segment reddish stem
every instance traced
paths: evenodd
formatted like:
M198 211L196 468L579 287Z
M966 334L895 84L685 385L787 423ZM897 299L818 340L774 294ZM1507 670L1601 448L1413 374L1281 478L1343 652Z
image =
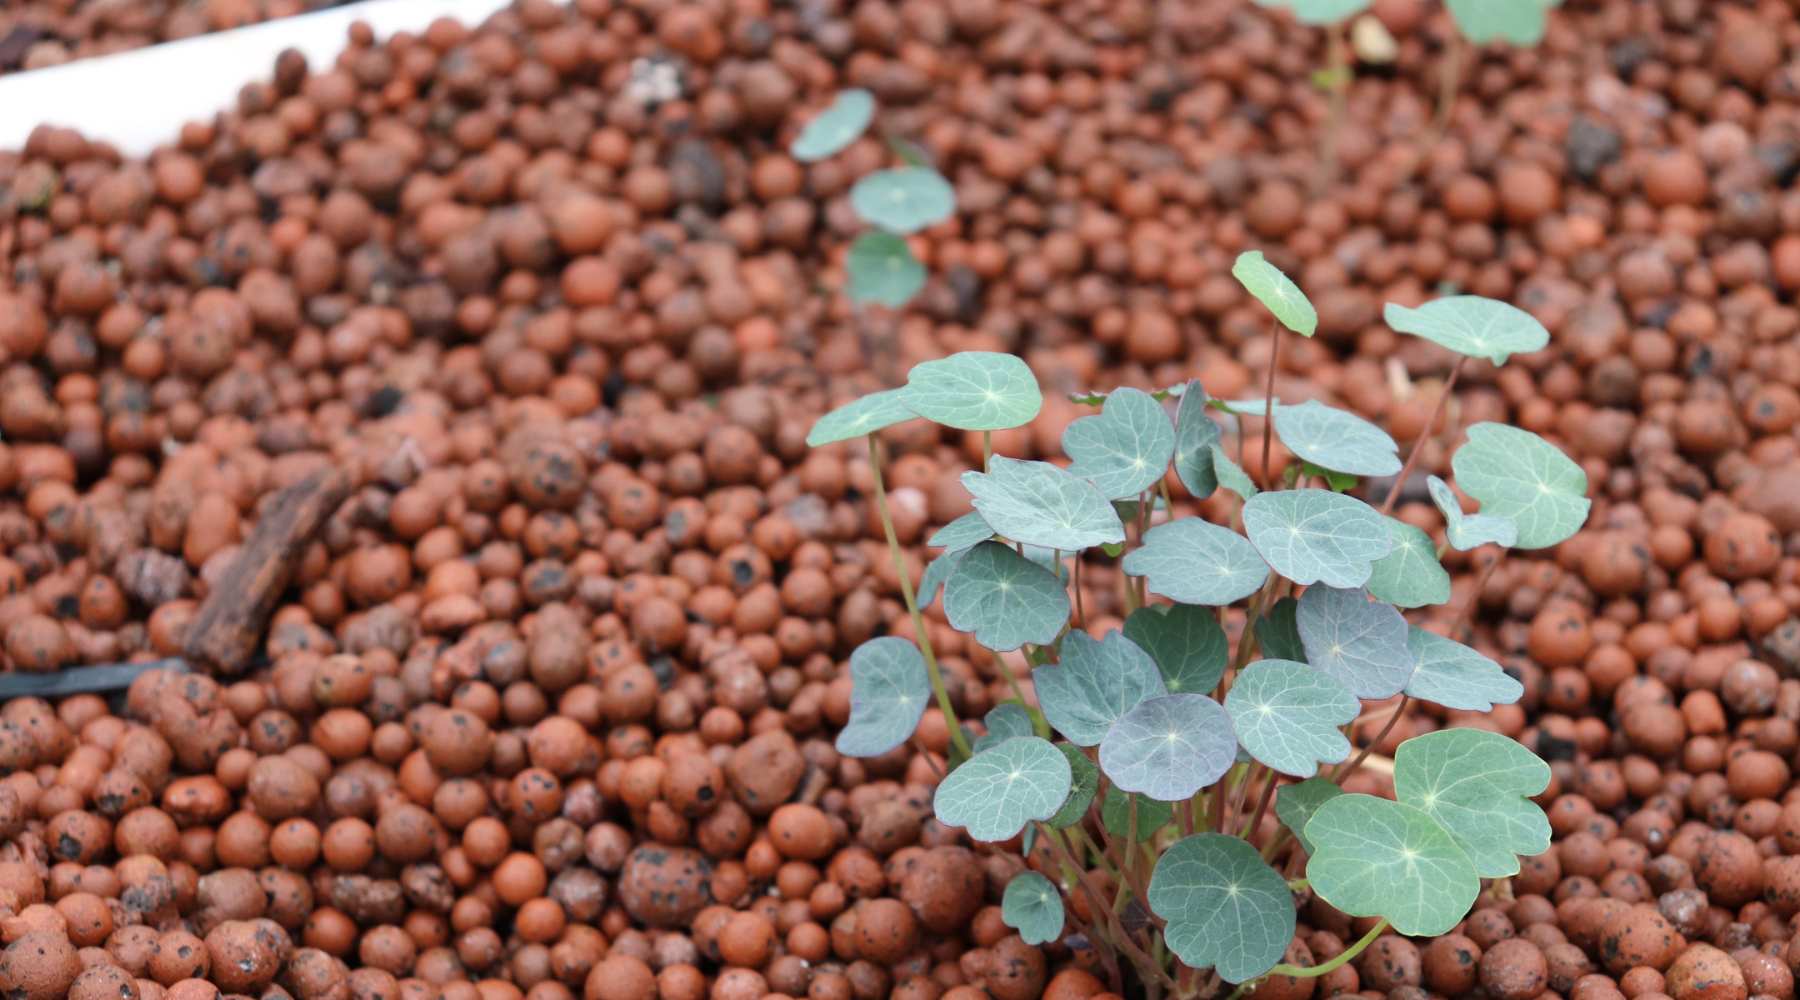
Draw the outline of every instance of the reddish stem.
M1459 355L1422 431L1416 439L1381 508L1383 514L1390 514L1405 483L1416 466L1421 455L1425 441L1432 436L1435 425L1446 406L1464 364L1468 356Z
M1283 328L1279 322L1271 323L1273 336L1264 400L1264 418L1262 440L1262 476L1266 489L1272 489L1274 485L1274 477L1271 465L1272 421L1275 374L1278 366L1281 337Z

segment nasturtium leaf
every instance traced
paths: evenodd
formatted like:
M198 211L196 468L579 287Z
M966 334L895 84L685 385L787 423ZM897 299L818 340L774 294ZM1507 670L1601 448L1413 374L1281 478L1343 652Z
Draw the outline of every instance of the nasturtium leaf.
M889 636L870 639L861 644L849 657L852 685L850 718L836 738L836 750L850 757L877 757L909 740L932 697L923 656L910 640Z
M1451 578L1439 561L1431 538L1423 530L1392 517L1384 517L1393 545L1388 555L1374 563L1366 588L1378 599L1403 608L1414 608L1445 603L1451 596Z
M1071 767L1072 780L1069 794L1057 812L1048 822L1054 829L1063 829L1082 821L1086 815L1098 790L1099 778L1098 769L1082 750L1070 744L1060 742L1053 745L1064 754Z
M813 162L830 157L848 146L864 132L872 119L876 102L869 91L861 89L848 89L838 93L832 104L808 123L790 147L789 152L794 158L803 162Z
M1072 552L1106 543L1125 541L1125 530L1109 499L1089 481L1051 463L993 456L987 472L969 471L962 474L961 482L973 497L973 506L995 533L1012 540Z
M1586 496L1588 484L1585 472L1555 446L1529 431L1484 421L1468 428L1468 441L1452 455L1452 465L1459 487L1482 504L1482 513L1510 520L1517 524L1517 549L1537 549L1555 545L1576 533L1585 521L1592 503Z
M901 389L890 389L869 394L835 409L821 417L809 431L806 442L810 448L860 437L917 417L904 403Z
M966 549L993 537L994 532L978 511L972 511L953 520L932 534L927 540L927 546L953 551Z
M907 166L877 171L860 178L851 189L851 204L859 217L894 234L907 235L947 220L955 213L955 190L938 172L928 167Z
M1559 5L1560 0L1510 0L1503 2L1488 0L1447 0L1447 6L1458 31L1472 43L1480 45L1500 39L1518 47L1536 46L1542 39L1545 31L1548 7Z
M1301 662L1307 662L1306 651L1298 630L1297 621L1298 600L1291 597L1284 597L1277 601L1255 620L1254 631L1263 657Z
M1516 741L1493 732L1467 728L1444 729L1402 742L1394 757L1395 798L1426 813L1456 841L1481 877L1505 877L1520 872L1519 855L1541 855L1550 846L1551 830L1545 813L1529 798L1545 791L1552 775L1548 765Z
M1429 494L1446 520L1446 538L1451 546L1460 551L1467 551L1489 543L1509 548L1517 541L1518 531L1517 525L1509 519L1486 514L1465 514L1450 486L1437 476L1430 476L1427 481Z
M1068 472L1091 481L1106 499L1134 497L1157 483L1166 471L1175 446L1175 429L1162 404L1142 390L1127 387L1114 390L1106 397L1100 414L1076 419L1066 428L1062 440L1063 450L1071 461Z
M972 749L978 753L1013 737L1035 735L1034 727L1028 710L1016 702L1009 701L997 705L984 716L983 721L988 731L973 743Z
M1262 417L1267 413L1271 401L1259 398L1247 398L1238 400L1208 399L1207 406L1239 416ZM1271 402L1277 407L1281 405L1280 398L1274 398Z
M1278 819L1294 834L1308 854L1314 853L1313 843L1305 835L1306 825L1316 811L1327 801L1345 793L1334 781L1324 777L1315 777L1294 784L1278 786L1275 799L1275 809Z
M1316 332L1318 319L1314 306L1297 285L1283 272L1267 261L1262 251L1245 251L1237 257L1232 268L1233 277L1289 330L1309 338Z
M1053 728L1076 746L1091 747L1099 744L1116 721L1143 700L1167 693L1162 678L1149 654L1119 632L1111 631L1098 641L1082 631L1073 631L1062 640L1060 663L1036 668L1032 674L1041 710Z
M903 389L905 403L915 414L945 426L962 430L1000 430L1020 426L1033 420L1042 408L1042 395L1033 373L1022 359L1002 353L969 351L918 364L909 371L907 384Z
M1300 585L1322 582L1334 587L1361 587L1372 573L1372 564L1389 553L1392 543L1382 516L1362 501L1326 490L1300 489L1259 493L1245 501L1242 516L1249 541L1276 572Z
M1063 903L1058 889L1048 878L1034 871L1024 871L1014 876L1003 891L1002 918L1006 925L1018 931L1026 945L1041 945L1060 938L1065 919Z
M1415 670L1404 690L1409 696L1453 709L1488 712L1496 705L1516 703L1523 694L1523 685L1494 661L1464 644L1411 625L1408 634L1408 647L1415 660Z
M1236 837L1212 832L1185 837L1169 847L1155 865L1146 896L1151 910L1166 922L1164 940L1189 968L1213 968L1226 982L1241 983L1262 975L1280 962L1295 932L1296 914L1293 897L1284 878L1262 859L1256 848Z
M1515 353L1530 353L1543 349L1550 337L1544 325L1525 311L1506 303L1477 296L1452 296L1431 301L1415 309L1389 303L1384 308L1384 320L1393 330L1419 336L1457 353L1476 358L1485 358L1497 366L1502 365ZM1480 6L1495 9L1529 7L1533 0L1499 3L1475 0Z
M1368 8L1371 0L1256 0L1258 6L1290 9L1300 23L1311 25L1327 25L1339 23Z
M938 820L949 826L965 828L973 839L986 842L1003 841L1015 836L1031 821L1050 819L1067 798L1071 784L1070 762L1050 742L1034 736L1012 738L974 756L950 772L936 788L933 809Z
M848 294L853 302L873 302L892 308L903 306L922 288L926 280L926 270L902 237L881 230L872 230L861 235L852 243L846 257L846 269L849 279Z
M1156 526L1145 533L1142 545L1126 555L1120 566L1126 575L1146 577L1149 590L1183 603L1210 606L1227 606L1257 591L1268 578L1268 566L1248 540L1234 531L1193 516Z
M929 607L935 601L939 588L943 586L958 566L965 551L958 549L944 552L929 563L921 577L916 598L917 606L922 610Z
M1189 693L1147 698L1117 719L1100 743L1099 758L1102 772L1116 787L1167 802L1183 801L1222 777L1234 765L1238 743L1229 717L1224 708L1205 695Z
M1407 622L1393 606L1370 600L1365 590L1312 586L1301 595L1296 612L1296 625L1307 653L1306 661L1315 669L1337 681L1357 697L1367 699L1385 698L1400 692L1413 672L1413 658L1407 647Z
M1137 499L1119 499L1112 501L1113 507L1123 522L1129 523L1135 521L1143 511L1143 504ZM1161 496L1153 495L1150 501L1150 508L1151 512L1164 511L1168 509L1166 504Z
M1114 837L1123 838L1129 836L1130 810L1135 802L1137 813L1137 842L1148 840L1173 818L1173 808L1171 804L1109 786L1102 801L1101 816L1103 828Z
M1356 414L1311 400L1301 404L1277 406L1273 419L1275 432L1290 451L1303 460L1323 469L1360 476L1389 476L1398 473L1402 466L1394 440L1383 430Z
M1385 916L1396 931L1409 936L1429 937L1446 933L1465 916L1479 891L1480 879L1464 850L1431 816L1412 806L1364 794L1343 794L1321 804L1308 822L1305 833L1314 846L1305 871L1315 894L1349 916Z
M1054 641L1067 621L1071 604L1064 584L1048 570L999 543L988 540L966 551L945 584L944 610L949 623L959 631L972 632L979 644L995 652L1012 651L1027 643L1046 644Z
M1197 499L1205 499L1218 487L1218 478L1213 465L1212 448L1220 440L1221 428L1209 417L1206 394L1197 381L1190 381L1181 396L1175 419L1175 447L1172 461L1178 478L1186 490Z
M1228 641L1213 612L1206 608L1185 604L1166 606L1144 606L1131 613L1124 623L1124 635L1149 654L1157 666L1170 693L1207 693L1215 688L1223 674L1228 659Z
M1356 475L1336 471L1318 466L1303 460L1298 465L1300 477L1314 476L1324 479L1328 488L1337 493L1345 493L1354 488L1360 480Z
M1268 658L1251 663L1238 674L1224 701L1239 741L1255 759L1281 773L1303 778L1314 776L1319 762L1336 763L1347 759L1351 746L1339 728L1352 722L1360 712L1360 701L1338 682L1303 663Z
M1215 478L1218 485L1233 492L1246 501L1259 494L1259 490L1244 470L1234 462L1220 445L1214 443L1209 449Z

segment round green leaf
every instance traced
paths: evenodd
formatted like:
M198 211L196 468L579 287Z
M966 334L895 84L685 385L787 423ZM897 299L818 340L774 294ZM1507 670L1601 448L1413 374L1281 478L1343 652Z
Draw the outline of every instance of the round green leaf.
M1056 748L1063 753L1071 767L1072 779L1070 792L1057 812L1048 822L1053 828L1063 829L1082 821L1085 817L1098 790L1099 774L1097 767L1079 748L1067 743L1055 743Z
M1014 737L1036 735L1029 711L1016 702L1006 702L994 707L984 716L983 721L987 731L973 743L972 749L977 753Z
M1303 460L1323 469L1360 476L1389 476L1398 473L1402 466L1394 440L1383 430L1358 415L1314 401L1277 407L1273 419L1275 432L1290 451Z
M1485 421L1468 428L1468 441L1452 455L1452 465L1460 488L1481 503L1483 513L1513 521L1517 526L1516 548L1537 549L1552 546L1575 534L1586 520L1591 504L1586 495L1588 485L1586 473L1560 450L1532 432Z
M1318 319L1314 306L1296 284L1284 273L1266 260L1262 251L1246 251L1237 256L1231 271L1239 283L1266 308L1289 330L1309 338L1316 332Z
M1054 641L1069 617L1070 601L1063 583L1050 571L1001 544L989 540L965 551L945 585L945 614L950 624L960 631L973 633L977 642L995 652L1013 651L1026 643L1047 644Z
M1215 479L1218 485L1235 493L1242 499L1247 500L1257 495L1259 491L1248 475L1229 456L1221 446L1214 444L1209 447Z
M910 370L904 391L904 403L917 415L959 430L1001 430L1024 425L1036 417L1042 406L1042 397L1034 375L1023 361L1014 356L990 352L962 352L945 358L921 363Z
M1351 746L1339 728L1353 722L1361 710L1359 700L1335 680L1303 663L1269 658L1251 663L1238 675L1224 701L1240 743L1255 759L1281 773L1303 778L1314 776L1319 762L1336 763L1347 759Z
M1262 975L1280 962L1294 934L1297 921L1293 897L1284 878L1263 860L1256 849L1240 838L1216 833L1203 833L1184 838L1167 848L1154 868L1147 894L1151 910L1166 921L1165 942L1189 968L1213 968L1227 982L1241 983Z
M1431 301L1415 309L1389 303L1384 308L1384 320L1394 330L1419 336L1457 353L1476 358L1486 358L1497 366L1502 365L1515 353L1530 353L1543 349L1548 343L1549 335L1544 326L1530 314L1509 304L1477 296L1452 296ZM1499 4L1476 0L1480 6L1496 10L1529 7L1533 0Z
M1392 543L1382 516L1362 501L1326 490L1300 489L1260 493L1246 500L1242 514L1249 541L1276 572L1302 586L1322 582L1334 587L1361 587L1370 577L1373 563L1389 553Z
M1552 833L1545 813L1529 798L1545 791L1552 775L1548 765L1517 742L1499 734L1477 729L1460 728L1437 731L1405 741L1396 752L1394 775L1396 798L1428 815L1455 840L1481 877L1504 877L1520 872L1519 855L1534 856L1548 850Z
M1024 871L1013 877L1004 890L1002 904L1002 919L1006 925L1018 931L1022 940L1028 945L1041 945L1060 938L1064 923L1064 908L1059 890L1048 878L1034 871Z
M1314 777L1294 784L1278 786L1276 793L1275 809L1278 819L1294 834L1308 854L1314 853L1314 846L1305 833L1307 822L1326 801L1346 793L1334 782L1325 777Z
M1016 737L975 755L949 773L937 787L933 809L938 820L948 826L965 828L973 840L988 842L1004 841L1018 834L1030 821L1050 819L1066 799L1071 785L1071 768L1065 756L1046 740L1031 736Z
M1514 0L1498 4L1490 0L1447 0L1447 6L1458 31L1471 42L1480 46L1499 39L1521 48L1535 46L1541 41L1545 31L1548 7L1558 5L1561 0Z
M924 286L927 271L900 236L879 230L862 233L852 244L845 259L849 281L848 293L853 302L873 302L892 308L903 306Z
M1101 770L1116 787L1164 802L1181 802L1221 778L1235 762L1238 743L1226 709L1205 695L1189 693L1147 698L1118 718L1100 744L1099 757Z
M1374 597L1403 608L1414 608L1445 603L1451 596L1451 578L1439 561L1431 538L1423 530L1391 517L1384 516L1393 546L1388 555L1374 563L1367 587Z
M1116 721L1146 698L1161 696L1167 692L1155 664L1147 653L1116 630L1097 641L1084 632L1073 631L1062 640L1060 663L1038 667L1032 674L1041 710L1054 729L1076 746L1089 747L1099 744Z
M958 549L944 552L928 564L921 578L915 599L920 610L930 607L935 600L938 591L954 573L965 550Z
M1290 596L1279 600L1256 620L1254 630L1263 657L1303 662L1307 660L1306 652L1297 628L1297 615L1298 601Z
M1101 816L1104 829L1111 835L1123 839L1130 835L1131 810L1135 804L1137 814L1137 841L1142 842L1150 839L1174 818L1172 804L1127 792L1109 785L1102 802Z
M1412 625L1409 629L1407 644L1415 662L1415 669L1405 688L1407 695L1452 709L1488 712L1496 705L1516 703L1523 694L1523 685L1503 670L1496 662L1463 644Z
M1446 520L1446 537L1450 545L1460 551L1467 551L1491 543L1510 548L1517 540L1518 526L1511 520L1486 514L1465 514L1450 486L1437 476L1429 476L1427 482L1430 496Z
M1309 25L1329 25L1343 22L1366 9L1371 0L1256 0L1258 6L1289 9L1299 22Z
M1296 611L1296 624L1311 666L1342 685L1359 698L1380 699L1399 693L1413 672L1413 660L1407 646L1407 623L1400 613L1390 605L1369 600L1366 590L1313 586L1301 595Z
M814 162L831 156L845 148L864 132L872 119L876 102L869 91L861 89L848 89L838 93L831 105L808 123L790 147L790 155L803 162Z
M1074 420L1061 438L1064 451L1071 460L1068 472L1091 481L1103 496L1109 499L1134 497L1156 484L1168 467L1175 445L1175 430L1164 407L1148 393L1130 387L1113 390L1106 398L1100 414Z
M1432 817L1411 806L1363 794L1343 794L1323 803L1308 821L1305 831L1314 848L1305 869L1312 891L1346 915L1385 917L1399 933L1411 936L1434 936L1446 933L1465 916L1479 892L1480 880L1467 855Z
M1120 566L1126 575L1146 577L1149 590L1183 603L1210 606L1225 606L1256 592L1268 578L1268 567L1251 543L1235 532L1197 517L1188 517L1156 526L1144 534L1142 546L1126 554Z
M994 532L978 511L973 511L957 518L934 533L927 540L927 546L941 548L949 552L966 549L993 537Z
M895 234L904 235L913 233L949 219L955 211L955 192L949 182L933 169L919 166L909 166L878 171L864 176L851 189L851 205L861 219Z
M1215 688L1223 674L1228 656L1228 641L1214 614L1206 608L1184 604L1144 606L1131 613L1124 624L1124 635L1150 655L1157 666L1170 693L1206 693Z
M931 690L923 658L917 647L906 639L890 636L866 640L850 655L852 685L850 718L836 738L836 750L850 757L876 757L905 743L914 732L930 700Z
M962 474L961 482L972 496L975 509L995 532L1011 540L1072 552L1098 545L1125 541L1125 531L1117 512L1093 483L1051 463L993 456L987 472L969 471Z
M864 436L917 417L904 403L901 389L890 389L869 394L831 411L820 418L809 431L806 442L810 448Z
M1221 430L1208 414L1207 397L1198 381L1189 381L1182 393L1175 417L1175 444L1173 463L1178 478L1190 494L1199 500L1209 496L1218 487L1218 478L1213 465L1212 450L1221 437Z

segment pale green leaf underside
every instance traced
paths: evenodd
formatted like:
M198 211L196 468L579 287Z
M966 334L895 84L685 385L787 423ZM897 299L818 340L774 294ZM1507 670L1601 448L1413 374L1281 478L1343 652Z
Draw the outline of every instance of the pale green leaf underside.
M869 90L849 89L838 93L832 104L809 122L790 147L790 155L803 162L814 162L831 156L845 148L864 132L873 117L876 102Z
M901 237L882 231L869 231L859 236L850 247L846 259L846 268L849 279L848 293L853 302L873 302L892 308L903 306L922 288L926 280L926 269Z
M974 840L987 842L1002 841L1018 834L1029 821L1050 819L1067 797L1071 783L1070 765L1062 753L1046 740L1029 736L1013 738L974 756L949 773L937 787L933 808L939 821L949 826L965 828Z
M1382 516L1362 501L1326 490L1300 489L1260 493L1244 502L1243 520L1250 542L1274 570L1296 583L1306 585L1322 582L1334 587L1351 588L1366 584L1374 562L1389 553L1392 543Z
M1466 854L1432 817L1411 806L1363 794L1343 794L1322 804L1307 823L1306 834L1315 847L1305 870L1313 892L1349 916L1385 916L1397 931L1408 936L1434 936L1447 933L1467 914L1479 891L1480 881Z
M1013 651L1026 643L1045 644L1053 642L1067 620L1071 605L1064 585L1050 571L995 541L982 542L964 553L945 585L945 614L951 625L960 631L973 633L978 643L995 652Z
M1380 699L1399 693L1413 672L1413 661L1407 646L1407 622L1393 606L1369 600L1365 590L1316 586L1307 588L1298 601L1296 625L1312 668L1337 681L1360 699Z
M1215 443L1209 447L1215 479L1218 485L1229 490L1245 500L1255 497L1260 492L1248 475L1225 451L1221 446Z
M1397 453L1398 446L1388 434L1372 423L1355 414L1314 401L1277 407L1274 416L1274 429L1286 447L1298 457L1320 468L1358 476L1390 476L1399 472L1402 464Z
M851 189L851 205L861 219L895 234L907 235L949 219L955 211L955 192L950 183L934 170L927 167L908 166L878 171L864 176Z
M1396 331L1416 335L1457 353L1503 365L1512 354L1537 352L1548 344L1549 335L1542 323L1525 311L1506 303L1477 296L1452 296L1431 301L1415 309L1389 303L1384 308L1384 321ZM1496 9L1529 6L1532 0L1514 0L1508 3L1493 3L1482 0L1481 6Z
M1461 643L1414 626L1409 626L1408 647L1415 661L1415 670L1405 687L1406 693L1415 698L1435 703L1451 709L1487 712L1498 704L1513 704L1523 695L1523 685L1504 671L1498 663Z
M964 430L1000 430L1024 425L1036 417L1042 407L1042 395L1033 373L1021 358L993 352L961 352L945 358L921 363L909 371L904 399L907 406L918 415L948 427Z
M1276 792L1275 810L1278 818L1295 836L1309 854L1314 852L1313 844L1305 835L1306 825L1316 811L1327 801L1345 793L1336 783L1325 777L1315 777L1294 784L1279 786Z
M1546 28L1547 7L1559 5L1560 0L1510 0L1506 2L1491 0L1447 0L1447 5L1459 32L1466 38L1478 45L1501 39L1517 47L1535 47L1542 39Z
M850 719L835 739L838 752L855 757L876 757L903 744L911 737L929 701L931 690L923 658L915 644L905 639L893 636L870 639L859 646L849 658L852 684Z
M1545 813L1528 798L1543 792L1551 779L1550 766L1512 739L1484 730L1461 728L1442 730L1405 741L1395 754L1395 797L1428 815L1456 841L1481 877L1505 877L1520 871L1519 855L1538 855L1548 849L1552 833Z
M1262 398L1247 398L1234 400L1209 399L1207 406L1239 416L1263 417L1269 409L1270 401ZM1278 397L1271 400L1275 406L1281 405L1281 401Z
M1585 521L1592 503L1586 496L1588 484L1586 473L1560 450L1532 432L1485 421L1468 428L1468 441L1452 455L1452 465L1460 488L1481 503L1483 513L1511 520L1517 525L1516 548L1537 549L1555 545L1576 533Z
M992 537L994 532L978 511L972 511L953 520L932 534L927 540L927 545L951 551L967 549Z
M1255 0L1259 6L1290 9L1300 23L1311 25L1328 25L1342 22L1366 9L1371 0Z
M1034 729L1029 712L1017 702L1006 702L996 706L985 715L983 721L987 731L973 743L972 749L978 753L1013 737L1035 735Z
M869 394L835 409L821 417L809 431L806 442L810 448L865 436L891 426L918 417L905 403L902 389L890 389Z
M1318 763L1339 763L1348 757L1351 747L1340 728L1355 720L1361 707L1357 698L1335 680L1303 663L1266 658L1249 664L1237 677L1227 695L1224 706L1231 717L1238 740L1255 759L1281 773L1304 779L1315 775Z
M1367 588L1375 598L1403 608L1414 608L1445 603L1451 597L1451 578L1439 561L1431 538L1423 530L1394 518L1384 515L1393 546L1388 555L1374 563Z
M1130 811L1134 802L1137 810L1137 841L1141 842L1149 839L1173 818L1173 808L1170 804L1109 786L1102 801L1101 816L1104 829L1115 837L1124 838L1129 835Z
M1160 671L1169 693L1205 693L1213 690L1223 675L1228 655L1228 641L1213 612L1203 607L1185 604L1144 606L1131 613L1124 623L1124 635L1150 655Z
M1165 940L1182 962L1192 968L1213 968L1226 981L1237 984L1260 976L1281 961L1296 928L1296 914L1292 896L1283 877L1263 861L1255 848L1238 838L1214 832L1190 836L1171 845L1157 862L1146 894L1151 910L1166 921Z
M1314 306L1297 285L1284 273L1266 260L1261 251L1246 251L1237 256L1231 271L1239 283L1280 321L1287 329L1309 338L1316 332L1318 319Z
M1100 744L1099 756L1102 773L1118 788L1164 802L1182 802L1221 778L1234 764L1238 743L1225 708L1203 694L1167 694L1145 699L1116 720Z
M1207 397L1198 381L1190 381L1181 395L1177 408L1173 463L1178 478L1186 490L1198 500L1210 495L1219 485L1212 458L1212 447L1220 440L1221 428L1208 416Z
M1097 641L1084 632L1073 631L1062 640L1060 663L1038 667L1032 674L1041 710L1053 728L1075 745L1088 748L1099 744L1116 721L1144 699L1167 693L1158 669L1148 654L1121 633L1113 630Z
M1036 872L1026 871L1015 875L1004 890L1002 904L1002 919L1006 925L1018 931L1022 940L1028 945L1042 945L1060 937L1064 922L1064 908L1059 890L1048 878Z
M1148 393L1128 387L1116 389L1107 395L1100 414L1077 419L1068 426L1062 438L1063 450L1071 461L1068 472L1092 482L1102 495L1110 500L1135 496L1155 485L1167 469L1175 447L1175 432L1167 411Z
M973 498L973 506L995 533L1012 540L1072 552L1098 545L1125 541L1125 531L1117 512L1093 483L1051 463L993 456L987 472L965 471L960 479Z
M1510 548L1517 540L1517 525L1510 520L1486 514L1466 514L1449 485L1437 476L1429 476L1427 480L1429 494L1446 521L1446 538L1451 546L1460 551L1467 551L1490 543Z
M961 560L965 550L958 549L944 552L928 564L921 578L916 596L917 605L922 610L930 607L936 599L938 591L954 573Z
M1063 753L1071 767L1072 778L1070 792L1057 812L1048 822L1053 828L1062 829L1078 823L1085 817L1098 790L1099 778L1098 768L1079 748L1067 743L1055 743L1056 748Z
M1283 597L1256 621L1254 631L1263 657L1268 658L1306 662L1307 658L1305 648L1297 628L1297 615L1298 601L1291 597Z
M1120 566L1126 575L1146 577L1150 591L1190 605L1225 606L1256 592L1268 578L1268 566L1248 540L1231 530L1193 516L1156 526L1145 533L1142 545L1126 555Z

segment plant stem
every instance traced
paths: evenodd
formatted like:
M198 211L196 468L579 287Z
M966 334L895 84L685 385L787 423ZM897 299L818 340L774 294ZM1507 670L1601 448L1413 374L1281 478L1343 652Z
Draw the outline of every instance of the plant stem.
M1264 400L1264 418L1262 438L1262 461L1261 470L1266 490L1274 487L1275 480L1271 467L1272 424L1275 376L1278 366L1283 327L1279 322L1271 322L1272 341Z
M1504 549L1487 564L1480 574L1474 587L1458 612L1447 633L1448 637L1455 639L1472 620L1475 608L1479 601L1482 592L1504 557Z
M1459 31L1452 31L1442 62L1436 108L1432 124L1424 145L1424 150L1428 153L1448 130L1461 78L1462 62L1466 52L1466 43Z
M1310 884L1309 879L1305 878L1299 878L1288 880L1289 891L1300 891L1308 888Z
M1042 822L1037 822L1040 835L1050 844L1065 872L1065 876L1088 897L1095 924L1094 930L1098 933L1102 923L1111 924L1111 910L1103 906L1098 894L1087 880L1087 871L1070 852L1055 829ZM1116 990L1122 987L1122 980L1116 959L1109 945L1098 949L1102 962L1106 965L1110 981ZM1101 934L1101 944L1107 945L1107 935Z
M1079 884L1087 896L1097 918L1104 918L1120 946L1127 951L1147 985L1154 979L1159 979L1172 989L1176 987L1175 982L1160 965L1153 960L1123 928L1111 907L1102 905L1098 894L1087 881L1087 870L1078 863L1058 836L1047 825L1039 822L1040 834L1046 836L1063 862L1075 868L1079 875ZM1077 831L1078 827L1071 827L1071 831Z
M1339 138L1345 113L1350 73L1349 51L1343 22L1328 26L1328 71L1331 85L1328 118L1323 138L1317 188L1321 192L1336 179L1338 172L1337 166Z
M1085 613L1082 577L1082 560L1079 551L1075 556L1073 563L1072 580L1076 612L1076 627L1085 628L1087 624Z
M1228 996L1227 1000L1237 1000L1267 977L1279 975L1295 978L1312 978L1325 975L1355 959L1363 951L1388 927L1384 917L1363 937L1335 957L1319 965L1304 968L1285 964L1278 964L1263 976L1241 984Z
M1446 406L1459 375L1467 359L1466 355L1459 355L1443 388L1419 436L1415 439L1403 466L1393 482L1381 508L1383 514L1390 514L1403 487L1414 469L1422 453L1424 443L1432 436L1436 422Z
M951 743L964 759L972 755L970 747L962 732L959 720L947 692L922 614L918 606L888 506L883 475L884 455L879 438L873 433L869 436L873 484L877 509L896 573L901 595L913 623L917 642L927 668L928 676L940 710L947 726Z
M983 459L983 471L986 472L991 464L992 452L992 448L991 431L985 430L982 433Z
M1390 715L1387 721L1372 741L1365 746L1358 755L1347 764L1340 767L1332 776L1333 782L1340 785L1354 772L1373 751L1391 732L1404 712L1411 696L1404 694Z
M1239 837L1246 840L1252 840L1265 814L1278 783L1279 774L1271 767L1253 814Z

